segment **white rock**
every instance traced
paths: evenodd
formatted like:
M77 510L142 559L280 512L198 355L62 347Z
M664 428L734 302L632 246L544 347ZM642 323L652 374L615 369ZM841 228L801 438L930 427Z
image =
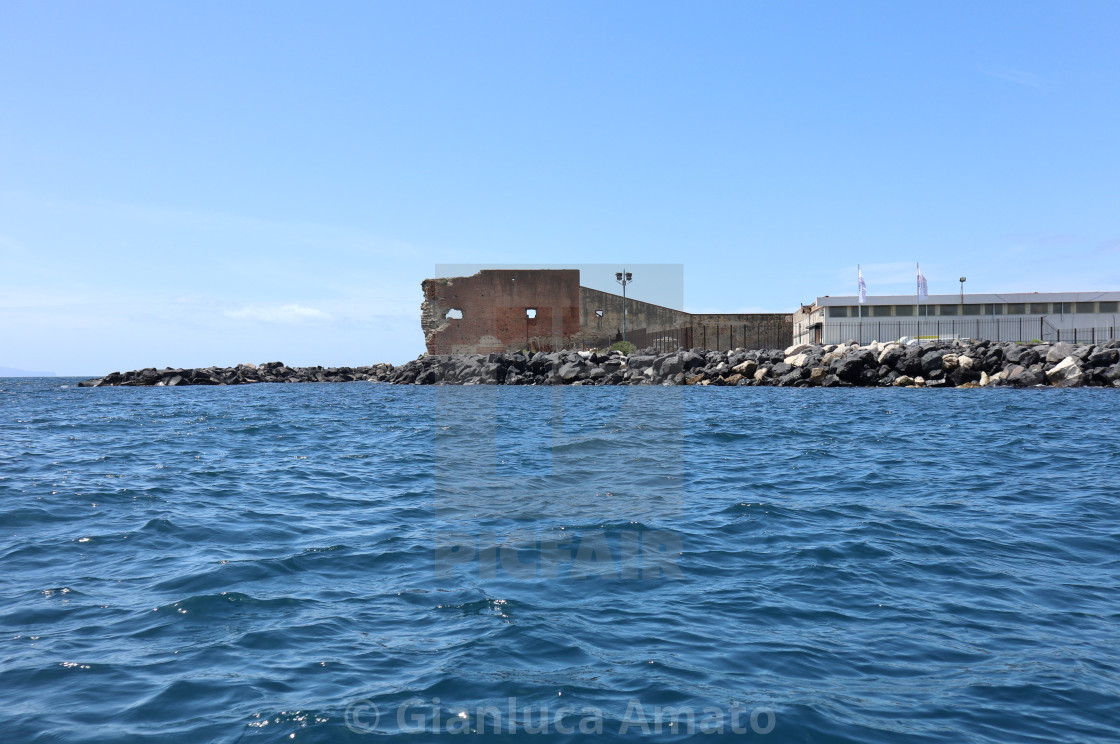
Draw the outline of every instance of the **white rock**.
M1081 370L1073 356L1067 356L1053 368L1046 373L1048 381L1053 385L1060 385L1064 383L1076 380L1081 374Z
M883 347L877 357L877 361L879 364L883 364L886 356L893 349L901 347L898 343L886 343Z
M810 344L796 344L785 349L784 356L789 357L800 353L806 351L810 348Z
M736 365L732 368L732 372L744 375L745 376L749 376L753 375L757 368L757 363L753 360L747 360Z
M804 365L809 356L809 355L803 352L791 356L787 356L784 361L794 367L800 367Z
M961 355L963 356L959 356L958 361L959 366L964 369L973 369L974 361L972 357Z

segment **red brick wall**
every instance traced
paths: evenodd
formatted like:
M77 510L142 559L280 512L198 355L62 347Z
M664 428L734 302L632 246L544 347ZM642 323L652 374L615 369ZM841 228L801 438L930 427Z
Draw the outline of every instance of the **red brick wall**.
M424 330L428 354L485 353L518 350L528 346L558 348L563 345L563 340L579 333L579 270L484 270L472 276L423 280L424 298L421 323ZM462 319L445 318L450 309L462 310ZM525 313L528 308L536 308L536 317L530 320Z

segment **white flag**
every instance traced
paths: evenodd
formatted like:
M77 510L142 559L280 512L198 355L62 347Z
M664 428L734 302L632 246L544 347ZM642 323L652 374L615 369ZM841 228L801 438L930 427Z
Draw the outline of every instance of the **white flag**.
M861 270L857 265L858 278L858 282L859 304L866 304L866 285Z
M919 298L928 298L928 287L927 280L921 272L919 266L917 273L917 291Z

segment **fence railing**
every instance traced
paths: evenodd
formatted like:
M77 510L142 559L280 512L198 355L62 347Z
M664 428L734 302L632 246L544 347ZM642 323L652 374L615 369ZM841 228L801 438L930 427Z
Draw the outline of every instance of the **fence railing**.
M701 348L715 350L729 350L737 348L762 349L785 348L791 344L791 331L789 327L779 330L748 324L705 324L661 330L636 329L627 331L626 339L638 349L652 348L659 353L667 353L682 348ZM623 339L621 332L612 336L583 340L585 348L604 348Z
M652 348L659 353L666 353L674 351L680 348L692 348L692 329L688 327L684 327L651 332L646 329L639 329L628 331L625 339L639 349ZM586 348L605 348L623 340L622 334L618 333L612 336L604 336L599 338L585 339L581 344Z
M1055 327L1045 316L1031 317L1026 316L1017 318L938 318L907 320L868 318L862 320L830 321L825 323L818 339L811 328L807 342L826 343L842 343L852 339L864 344L874 341L888 341L906 337L924 340L963 338L1004 342L1029 342L1033 341L1052 342L1093 343L1117 339L1120 326L1100 326L1065 329Z

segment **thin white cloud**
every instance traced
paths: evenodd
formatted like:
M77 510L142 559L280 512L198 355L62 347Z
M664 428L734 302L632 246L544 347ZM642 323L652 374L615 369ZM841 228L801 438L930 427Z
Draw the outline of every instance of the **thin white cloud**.
M980 68L982 73L988 76L1022 86L1041 90L1051 87L1050 81L1039 75L1018 69L1010 68L1000 68L996 69Z
M235 310L227 310L222 313L227 317L237 319L243 319L282 324L294 324L308 322L319 322L332 320L332 316L318 309L294 304L267 306L251 305Z

